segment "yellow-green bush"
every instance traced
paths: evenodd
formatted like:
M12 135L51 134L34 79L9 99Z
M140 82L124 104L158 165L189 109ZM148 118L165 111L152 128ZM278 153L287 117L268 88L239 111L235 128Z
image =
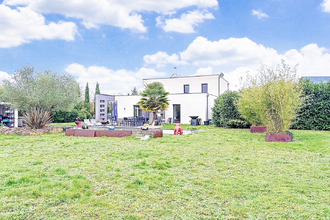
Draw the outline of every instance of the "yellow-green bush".
M290 127L296 115L302 100L301 96L303 92L299 86L298 79L296 75L296 67L292 67L286 64L283 60L281 63L274 68L270 67L262 66L254 77L248 79L246 88L242 90L241 97L238 103L240 113L249 121L256 124L260 122L265 125L269 133L281 133L287 131Z
M255 86L254 87L248 88L244 88L239 95L239 99L237 103L237 106L239 111L243 117L253 125L255 126L259 126L263 125L261 115L261 102L260 104L261 98L261 90L259 87Z

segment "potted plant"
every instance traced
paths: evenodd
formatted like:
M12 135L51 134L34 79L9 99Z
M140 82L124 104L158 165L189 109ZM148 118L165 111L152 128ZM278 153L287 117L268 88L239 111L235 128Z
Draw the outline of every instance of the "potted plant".
M82 127L82 123L84 122L80 121L81 120L77 117L75 121L75 123L77 126L78 127Z
M247 109L251 108L250 114L254 115L253 119L257 121L260 119L263 125L267 126L266 141L269 142L288 142L292 141L292 134L288 131L295 117L299 107L302 102L302 91L299 85L299 79L296 75L296 66L292 67L286 64L283 60L281 63L274 68L262 66L254 77L249 79L249 90L242 90L242 96L244 96L245 92L250 93L250 98L254 100L254 107L248 106ZM252 103L250 99L250 103Z

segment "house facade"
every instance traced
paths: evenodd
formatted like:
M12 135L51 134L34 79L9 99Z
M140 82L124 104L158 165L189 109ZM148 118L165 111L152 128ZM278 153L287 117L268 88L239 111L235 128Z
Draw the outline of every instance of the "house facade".
M189 116L198 116L202 122L212 119L212 108L217 97L229 89L229 83L224 79L222 74L214 74L212 75L190 76L163 78L144 79L142 84L146 85L155 82L159 82L163 84L165 90L170 93L168 97L169 101L169 108L165 111L157 113L159 117L167 123L181 123L186 124L190 123L191 117ZM116 96L104 95L96 95L96 120L107 120L111 114L104 109L106 109L103 103L116 102L117 118L132 117L152 117L141 110L138 104L141 97L138 95L120 95Z

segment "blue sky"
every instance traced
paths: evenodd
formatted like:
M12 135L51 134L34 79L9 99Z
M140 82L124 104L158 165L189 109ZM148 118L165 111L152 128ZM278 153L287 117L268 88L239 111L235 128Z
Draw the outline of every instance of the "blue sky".
M54 0L5 0L0 2L0 80L9 77L12 73L26 65L35 67L37 71L50 70L60 73L68 73L74 75L83 88L88 81L92 92L97 80L100 84L101 92L111 94L127 94L135 86L141 91L143 78L164 77L172 75L174 66L176 66L178 74L184 76L191 75L224 73L233 90L239 88L241 79L249 72L253 73L261 64L274 65L282 59L292 65L298 64L298 74L302 76L330 76L330 0L178 0L159 1L155 0L84 0L76 1Z

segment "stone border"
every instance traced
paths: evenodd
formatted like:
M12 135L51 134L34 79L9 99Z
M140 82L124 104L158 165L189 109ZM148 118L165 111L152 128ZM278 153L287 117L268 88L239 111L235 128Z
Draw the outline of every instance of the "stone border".
M266 142L292 142L293 140L293 139L292 135L291 135L287 133L266 133Z
M163 132L161 129L145 130L138 129L126 130L102 130L82 129L66 129L65 134L67 136L72 136L93 137L104 137L102 136L111 137L128 137L134 135L138 136L142 136L149 135L155 138L163 137Z
M250 128L250 132L253 133L266 133L267 129L267 127L265 126L251 126Z

